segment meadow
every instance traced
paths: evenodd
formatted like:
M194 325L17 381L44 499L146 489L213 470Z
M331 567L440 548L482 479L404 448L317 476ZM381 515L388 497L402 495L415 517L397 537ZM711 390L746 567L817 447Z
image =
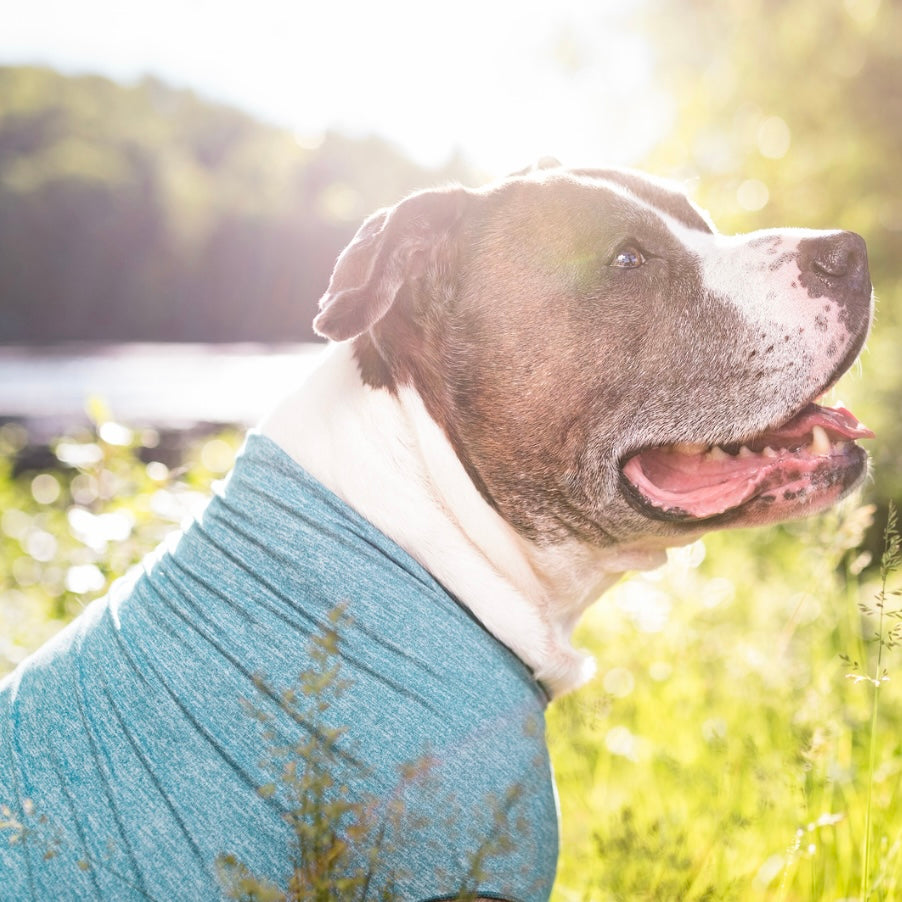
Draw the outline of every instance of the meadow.
M578 639L598 657L598 676L592 684L550 706L547 725L562 812L562 850L554 900L898 900L902 834L900 724L896 630L898 541L892 539L884 568L859 548L874 511L855 498L825 516L779 528L716 535L673 552L664 569L624 580L587 614ZM0 673L7 672L172 530L199 511L213 483L227 472L241 439L234 431L197 440L173 470L157 458L158 434L118 425L95 401L93 428L58 440L45 467L16 472L13 461L29 437L19 425L0 426Z

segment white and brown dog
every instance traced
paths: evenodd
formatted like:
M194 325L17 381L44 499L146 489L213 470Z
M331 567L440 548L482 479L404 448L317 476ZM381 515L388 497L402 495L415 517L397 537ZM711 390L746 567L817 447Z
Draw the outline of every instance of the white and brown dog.
M451 591L556 694L578 687L591 673L592 663L571 647L570 636L581 613L624 571L657 566L666 548L713 529L777 522L822 511L860 483L867 457L854 441L871 435L850 413L814 403L856 359L868 332L873 300L865 245L853 232L782 229L726 238L676 188L632 171L550 167L519 174L477 191L458 188L422 192L368 219L338 261L314 327L337 344L313 378L263 422L262 430L316 477L412 554Z
M815 403L856 358L872 317L865 243L853 233L780 230L723 238L681 192L633 172L550 168L520 173L478 191L456 187L419 193L371 217L339 258L315 326L335 343L308 381L266 418L199 522L0 683L0 831L15 830L15 843L0 843L0 898L220 899L221 867L262 876L267 889L306 886L288 848L298 795L260 788L261 735L240 703L267 679L270 735L317 734L322 711L336 717L342 742L326 741L334 785L374 818L380 861L366 848L346 866L384 897L546 900L551 891L557 856L555 799L543 728L546 700L581 685L592 663L570 645L577 618L622 571L656 566L667 548L716 528L773 522L822 510L859 483L867 458L854 441L871 435L850 413ZM316 704L311 720L284 711L297 673L322 660L324 647L339 655L352 690ZM308 648L342 601L351 618L336 643ZM350 853L347 843L328 847L328 862Z

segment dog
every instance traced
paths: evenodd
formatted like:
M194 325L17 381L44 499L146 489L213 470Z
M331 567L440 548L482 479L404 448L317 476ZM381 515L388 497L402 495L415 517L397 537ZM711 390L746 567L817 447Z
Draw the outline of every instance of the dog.
M668 549L715 529L772 523L824 511L865 476L868 457L856 441L873 436L849 411L817 403L858 356L868 334L873 302L865 243L853 232L783 229L724 237L678 187L629 170L564 168L551 162L477 189L454 187L423 191L369 217L339 257L314 326L331 343L315 372L252 431L226 485L200 519L4 680L0 697L0 801L18 842L0 844L0 898L220 898L228 863L276 888L300 877L291 868L291 800L261 774L261 719L274 735L321 739L338 797L357 801L379 842L347 861L356 885L405 899L547 899L558 859L556 802L544 738L544 706L592 677L592 661L570 643L580 614L623 572L658 566ZM293 680L333 654L344 682L307 717L294 716L284 700ZM266 712L247 717L247 698Z

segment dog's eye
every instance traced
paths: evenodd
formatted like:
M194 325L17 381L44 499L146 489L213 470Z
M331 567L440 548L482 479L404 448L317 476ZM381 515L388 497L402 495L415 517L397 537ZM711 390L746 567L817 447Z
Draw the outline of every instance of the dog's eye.
M646 261L646 259L642 252L635 246L629 245L621 248L615 255L612 260L610 265L616 267L629 269L641 267Z

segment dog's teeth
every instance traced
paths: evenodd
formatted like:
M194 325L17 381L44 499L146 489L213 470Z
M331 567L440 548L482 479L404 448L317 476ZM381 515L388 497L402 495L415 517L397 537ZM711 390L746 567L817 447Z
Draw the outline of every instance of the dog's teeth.
M707 456L712 460L717 461L721 461L730 459L730 455L720 447L715 445L711 449Z
M749 458L755 456L754 452L746 446L742 445L739 450L738 455L739 458Z
M817 455L825 455L829 453L831 448L831 442L824 429L819 426L814 426L812 433L812 440L810 447L813 453Z
M708 445L693 443L678 443L673 446L673 449L676 453L689 456L697 455L703 453L706 449Z
M768 446L764 448L762 452L761 451L762 456L769 458L774 458L779 457L778 452Z

